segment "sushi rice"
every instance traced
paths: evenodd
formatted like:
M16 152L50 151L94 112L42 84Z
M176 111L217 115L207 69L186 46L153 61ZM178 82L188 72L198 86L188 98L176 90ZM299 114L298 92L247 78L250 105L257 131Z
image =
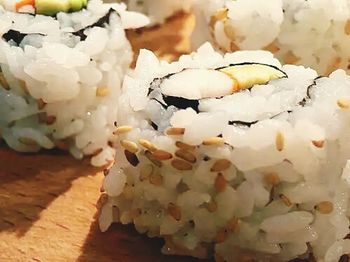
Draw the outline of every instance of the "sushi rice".
M11 12L0 6L0 87L0 132L2 137L11 148L21 152L38 152L41 148L50 149L57 147L69 151L78 159L92 155L91 162L94 166L103 166L114 159L115 150L112 148L117 110L116 104L120 91L123 77L133 58L131 47L125 35L124 29L144 26L149 22L148 18L135 12L127 12L125 4L105 4L98 0L90 0L86 9L76 12L68 13L60 12L55 17Z
M124 79L123 92L118 101L118 146L115 164L106 176L103 187L109 197L102 210L100 218L101 229L106 231L111 223L133 224L140 233L146 233L150 237L161 237L166 241L162 251L166 254L187 255L203 258L215 257L215 261L288 261L295 258L315 257L316 261L337 262L342 255L350 252L350 240L345 239L349 232L350 138L350 77L342 70L335 71L328 77L321 77L312 69L294 65L282 65L268 51L240 51L223 55L214 51L210 44L205 44L194 53L182 56L177 62L170 63L159 61L151 51L141 50L135 70Z
M348 70L350 66L349 62L350 56L350 0L328 0L324 1L314 0L271 0L267 1L253 0L198 0L195 4L194 11L196 15L196 28L192 38L194 49L206 41L210 41L218 48L225 52L229 51L263 49L273 52L279 60L285 64L298 64L314 68L321 74L327 75L337 68Z

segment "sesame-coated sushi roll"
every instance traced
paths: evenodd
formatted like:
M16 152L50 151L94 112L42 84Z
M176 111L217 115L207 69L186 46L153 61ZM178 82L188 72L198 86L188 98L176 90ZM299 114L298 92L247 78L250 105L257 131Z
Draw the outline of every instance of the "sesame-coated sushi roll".
M182 56L177 63L160 62L151 51L143 50L139 56L135 72L126 78L119 102L117 134L119 142L116 163L105 178L104 186L109 198L102 210L100 221L101 228L105 230L114 220L124 224L133 223L139 232L146 233L151 237L162 237L165 241L163 252L167 254L188 255L204 258L215 257L217 261L286 261L311 254L319 261L336 262L340 256L350 252L350 240L343 240L349 232L349 191L350 171L349 167L350 137L350 77L341 70L336 71L328 77L319 77L315 71L301 66L289 65L282 66L268 51L241 51L223 56L215 52L208 43L191 55Z
M188 12L192 6L193 0L122 0L127 4L129 9L135 11L143 13L149 16L152 24L158 24L163 23L166 19L179 12L183 11Z
M194 8L197 18L196 28L193 37L193 45L196 47L206 41L210 41L218 48L225 52L229 51L261 49L273 52L280 61L286 64L298 64L314 68L321 74L327 75L337 68L350 69L350 1L344 0L311 1L289 0L271 0L267 1L253 0L197 0Z
M86 8L82 3L80 10L75 12L71 6L61 9L64 1L60 0L55 7L54 1L32 1L28 9L14 7L22 12L40 12L31 14L8 11L0 7L0 135L10 147L21 152L38 152L41 148L50 149L57 147L69 151L76 157L92 156L92 165L103 166L114 158L114 149L110 146L117 114L116 104L124 74L132 60L132 50L124 32L125 28L144 26L149 21L144 15L125 11L125 4L104 4L98 0L90 0ZM20 2L30 3L30 1L3 1L4 6L12 10L11 3L15 6ZM55 16L40 15L41 13Z

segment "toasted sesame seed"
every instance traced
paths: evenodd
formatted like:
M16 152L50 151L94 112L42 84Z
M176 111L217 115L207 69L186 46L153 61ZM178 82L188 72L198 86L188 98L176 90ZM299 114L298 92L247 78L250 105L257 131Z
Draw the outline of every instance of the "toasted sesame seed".
M134 195L135 191L134 187L128 185L124 187L123 194L124 198L130 200L134 198Z
M196 146L190 145L180 141L177 141L175 144L177 147L184 150L193 151L196 149Z
M215 238L215 242L217 243L221 243L225 242L226 238L227 240L228 232L224 229L220 229L222 230L219 230Z
M33 146L38 145L36 141L33 139L26 137L19 137L18 140L20 143L30 146Z
M195 155L188 151L186 150L180 149L175 152L175 154L176 156L182 159L191 163L195 163L196 162L196 158Z
M294 64L296 63L301 59L295 55L292 51L291 51L287 52L287 53L284 58L284 63L287 64Z
M158 172L154 172L150 175L149 179L149 182L152 184L156 186L161 186L163 183L163 179L162 175Z
M124 134L131 131L132 129L132 127L130 126L119 126L121 127L117 127L115 131L112 133L115 135L119 135Z
M211 18L209 24L209 26L213 29L215 25L218 21L224 21L226 18L227 20L228 10L226 7L225 9L221 9L216 12Z
M215 201L213 200L212 200L206 204L206 207L208 211L212 213L216 211L218 206L217 205Z
M210 170L212 172L221 172L226 170L230 168L231 164L231 162L229 160L225 159L220 159L216 161L213 165Z
M107 87L101 86L97 88L96 91L96 96L99 97L103 97L107 96L110 92L110 91Z
M264 181L269 185L276 186L281 183L278 173L274 172L269 172L271 173L266 173L264 176Z
M141 146L147 149L152 152L158 149L157 148L157 147L149 141L144 139L139 139L139 141L138 141Z
M181 208L175 204L173 203L169 203L167 210L167 211L171 217L173 217L176 221L180 221L182 216L181 213Z
M312 141L312 143L315 147L319 148L323 148L325 141L323 140L320 140L316 141Z
M268 45L263 48L263 50L264 50L268 51L272 53L276 53L281 49L278 46L278 44L276 40L274 41Z
M154 167L150 164L143 164L140 169L140 174L139 178L141 182L142 181L148 179L149 177L152 173L154 169Z
M158 149L153 152L152 151L153 156L156 160L163 161L171 159L173 156L172 154L168 152L163 150Z
M219 137L214 137L206 139L205 139L202 144L205 145L223 145L225 142L223 138Z
M346 35L350 35L350 20L348 19L344 27L344 30Z
M238 218L233 218L229 220L227 224L227 228L230 232L234 232L238 229L239 223L240 222Z
M338 99L337 102L338 107L342 109L348 109L350 106L350 99Z
M121 146L122 146L127 150L132 153L136 153L138 151L138 147L136 143L128 140L123 140L120 142Z
M280 197L283 202L286 206L291 207L293 204L288 197L282 194L280 194Z
M166 130L166 134L170 136L179 135L183 135L185 132L185 128L179 128L174 127L170 128Z
M234 41L236 37L236 34L234 29L231 25L229 21L230 20L225 20L224 23L224 31L226 35L229 39Z
M46 119L46 123L47 125L51 125L55 123L57 118L55 117L57 116L50 115L52 116L47 116Z
M24 92L28 94L29 92L26 84L25 81L21 80L19 81L19 85Z
M151 151L147 151L149 150L145 151L145 154L146 158L147 158L155 165L159 167L163 166L162 165L162 162L155 158Z
M192 168L193 168L191 164L183 160L179 159L174 159L173 161L172 159L171 165L176 169L181 171L185 171L192 170Z
M0 85L6 90L10 90L10 87L6 79L2 73L0 73Z
M334 206L333 208L333 203L329 201L324 201L315 206L315 209L321 213L324 214L329 214L333 212Z
M277 132L276 138L275 140L277 152L278 151L280 152L283 151L284 147L284 137L282 133L281 132Z
M46 104L43 99L38 99L37 102L38 109L41 110L46 106Z
M137 156L135 156L137 155L127 150L124 150L124 153L127 160L132 166L137 166L139 164L139 160Z
M216 178L215 181L215 187L216 191L221 192L225 191L227 187L227 183L228 184L226 180L222 174L220 173L219 173Z

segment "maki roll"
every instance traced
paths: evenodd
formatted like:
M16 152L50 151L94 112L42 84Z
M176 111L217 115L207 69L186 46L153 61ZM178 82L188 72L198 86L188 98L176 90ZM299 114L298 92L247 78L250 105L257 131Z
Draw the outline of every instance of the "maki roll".
M113 221L125 224L132 223L140 233L146 233L151 237L162 237L165 241L164 254L188 255L203 258L215 257L216 261L288 261L295 258L313 257L318 261L335 262L344 254L350 253L350 240L345 239L349 232L349 191L350 77L342 70L335 71L328 77L319 77L316 71L301 66L289 65L282 66L268 51L240 51L222 56L207 43L193 54L182 56L177 62L169 63L158 60L152 52L145 50L141 51L135 71L125 78L122 95L119 100L117 135L119 143L116 162L105 178L103 187L109 197L101 211L100 226L105 231Z
M263 49L274 53L279 60L286 64L297 64L309 66L315 69L321 74L327 75L337 68L348 70L350 66L349 62L350 54L350 1L340 1L336 0L324 1L274 0L269 1L249 0L197 0L194 8L197 19L196 29L193 35L193 46L197 47L206 41L210 41L223 52L241 50Z
M136 0L121 0L127 4L129 9L135 11L143 13L149 16L152 24L159 24L164 23L166 19L179 12L183 11L187 12L190 11L193 1L194 0Z
M66 1L47 1L47 5L42 5L44 1L32 1L28 9L18 8L24 12L40 11L54 16L49 16L32 13L22 13L7 11L4 7L11 9L11 2L15 7L21 2L31 2L29 1L2 1L0 8L0 135L10 147L21 152L38 152L41 148L50 149L57 147L69 151L76 157L92 156L91 163L96 166L105 165L114 158L114 149L111 147L117 114L116 102L119 95L122 79L132 60L132 52L131 47L125 35L124 29L144 26L149 20L139 13L127 12L124 4L104 4L98 0L91 0L85 9L85 2L80 11L75 12L72 6L62 9L61 4L53 8L55 2L62 4ZM72 11L67 13L62 11Z

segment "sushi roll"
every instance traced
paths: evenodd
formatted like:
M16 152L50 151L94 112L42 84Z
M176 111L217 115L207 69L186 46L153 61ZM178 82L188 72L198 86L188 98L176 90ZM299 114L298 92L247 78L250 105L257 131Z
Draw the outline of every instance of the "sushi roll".
M164 23L166 19L181 11L189 12L192 6L193 0L135 0L123 0L127 5L129 9L135 11L143 13L149 16L151 20L151 24L159 24Z
M342 70L335 71L328 77L321 77L312 69L294 65L282 65L268 51L240 51L223 55L216 53L208 43L194 53L182 56L177 62L169 63L158 60L152 52L145 50L141 51L135 71L126 77L118 105L118 125L116 129L119 143L116 161L105 178L103 187L109 197L101 211L100 224L102 230L106 230L111 223L133 224L140 233L146 233L151 237L160 237L165 240L164 253L208 258L215 257L216 261L288 261L295 258L314 257L317 261L336 262L344 254L350 253L350 240L345 239L349 232L350 130L350 77Z
M193 37L193 47L197 47L206 41L211 41L216 47L224 52L229 51L263 49L274 53L279 60L286 64L297 64L309 66L317 70L320 74L327 75L337 68L349 70L350 48L350 2L337 0L321 1L277 0L264 1L254 0L197 0L194 8L197 20L196 28Z
M72 6L62 8L63 1L48 1L1 1L0 10L0 137L12 148L20 152L36 152L42 149L51 149L55 147L69 151L78 159L91 155L91 163L95 166L103 166L114 159L113 139L113 133L117 116L116 104L124 74L129 67L133 57L131 47L125 35L124 29L144 26L149 21L145 16L134 12L127 12L125 4L104 4L98 0L92 0L81 5L81 10L75 12ZM18 9L19 2L31 3L27 9L24 5ZM49 14L53 16L36 14L37 9L43 14ZM14 7L21 12L8 11ZM54 6L54 2L60 2L59 6Z

